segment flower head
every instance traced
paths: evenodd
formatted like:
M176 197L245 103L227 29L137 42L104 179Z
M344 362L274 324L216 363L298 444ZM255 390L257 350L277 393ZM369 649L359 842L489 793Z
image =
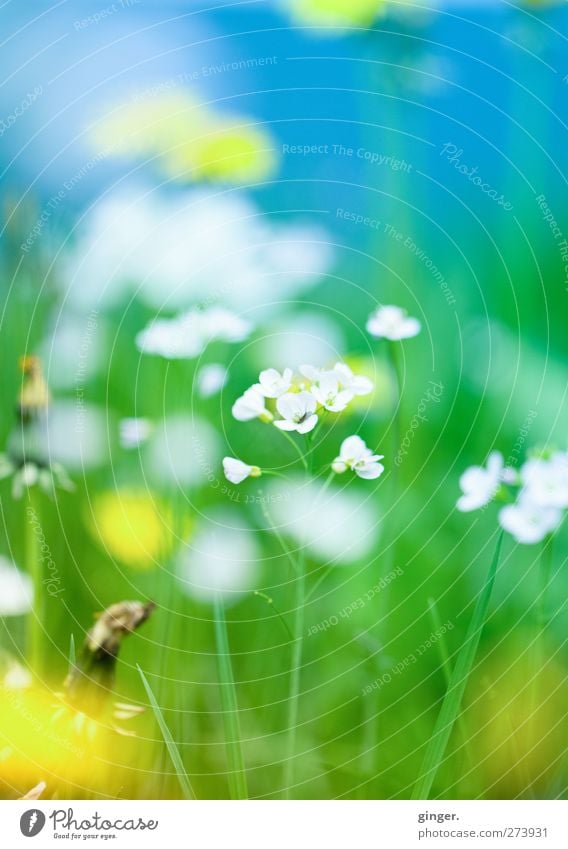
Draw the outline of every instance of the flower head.
M270 368L261 372L259 378L259 389L266 398L277 398L286 393L291 387L293 374L291 369L285 368L282 374L275 369Z
M325 371L319 375L317 383L313 383L310 390L316 400L320 404L327 410L333 412L342 412L353 398L353 393L345 390L341 388L340 380L335 371Z
M120 425L120 442L122 447L126 449L132 449L137 447L147 441L152 431L152 426L151 422L144 418L126 418L121 420Z
M340 474L350 469L361 478L369 480L376 479L382 475L384 471L384 465L380 462L384 457L384 455L374 455L363 440L358 435L353 435L343 441L340 448L340 454L334 461L332 465L333 472Z
M536 506L559 508L563 509L568 507L568 454L564 452L555 452L548 458L532 458L526 461L521 470L521 480L531 502Z
M260 389L259 385L257 384L247 390L237 399L233 405L232 410L233 417L239 421L249 421L258 418L266 422L270 422L273 418L271 413L266 409L265 398Z
M225 476L232 484L239 484L249 477L259 477L261 474L261 469L257 466L253 465L249 465L235 458L225 457L223 460L223 467Z
M546 507L535 504L526 492L521 494L517 502L502 508L499 513L499 522L502 528L513 536L516 541L522 544L534 544L542 541L546 536L557 528L562 519L562 511L554 507Z
M505 471L503 457L500 452L492 452L489 456L486 468L478 466L469 467L461 476L459 481L463 494L457 502L457 508L462 512L469 512L481 508L490 502L496 494L501 484Z
M196 357L204 351L209 343L218 340L234 343L245 340L251 331L251 324L225 308L212 307L206 310L192 309L173 318L155 319L143 330L136 335L137 348L143 353L156 355L169 359L188 359Z
M197 385L200 396L204 398L208 398L218 393L225 386L228 376L228 372L225 366L217 363L211 363L203 366L199 371L197 375Z
M334 367L333 371L336 375L339 381L341 389L345 390L355 396L364 396L370 394L373 390L374 386L372 381L368 378L364 376L358 376L354 375L350 367L344 363L338 362Z
M37 485L48 495L52 496L56 488L73 491L74 485L63 466L56 462L50 463L21 459L14 459L8 454L0 454L0 480L12 476L12 497L17 500L21 499L26 490Z
M369 318L366 325L367 331L373 336L377 338L385 338L392 341L398 341L404 339L413 337L419 334L421 330L421 324L418 319L408 316L406 310L396 306L389 305L378 308Z
M284 431L297 431L298 433L305 434L313 430L317 423L318 419L316 412L317 404L316 399L311 392L301 391L302 392L284 394L278 398L276 406L278 411L283 418L274 422L275 426Z
M31 609L33 596L33 587L29 576L19 570L14 564L4 557L0 556L0 617L24 615Z

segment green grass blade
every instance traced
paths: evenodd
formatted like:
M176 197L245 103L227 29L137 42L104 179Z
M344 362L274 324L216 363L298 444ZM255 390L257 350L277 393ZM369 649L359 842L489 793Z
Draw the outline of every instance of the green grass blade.
M217 658L226 752L229 769L229 783L230 795L232 799L248 799L248 788L242 746L237 697L233 674L224 609L220 600L216 599L214 605Z
M195 799L196 797L183 764L179 750L166 723L163 713L145 676L139 665L136 665L142 680L144 687L157 722L159 726L170 757L175 769L185 799Z
M421 772L413 790L412 800L424 800L428 799L438 770L443 760L452 730L461 710L461 704L478 648L482 631L485 621L498 567L503 537L502 532L498 539L495 552L485 584L479 596L463 645L460 650L433 732L425 754Z

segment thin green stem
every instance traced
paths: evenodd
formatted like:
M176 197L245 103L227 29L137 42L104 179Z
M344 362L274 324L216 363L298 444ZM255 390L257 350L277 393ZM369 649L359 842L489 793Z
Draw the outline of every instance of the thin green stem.
M276 607L272 598L266 594L260 591L255 591L254 595L265 600L268 605L272 608L282 624L291 641L294 639L292 632L289 627L284 616L279 611Z
M270 529L276 538L289 560L294 572L298 574L298 564L291 551L284 540L277 527L274 523L271 515L266 505L261 501L261 510L267 522Z
M333 572L336 567L330 566L323 570L322 574L314 584L306 595L305 599L306 603L315 593L319 587L328 576Z
M40 546L40 538L42 531L38 492L31 486L28 490L28 504L25 517L25 556L27 570L32 583L33 591L33 603L27 617L27 652L29 668L34 676L41 679L42 671L44 600L43 573Z
M229 783L231 799L248 799L248 789L241 735L238 704L226 624L224 608L220 599L216 598L214 603L215 621L215 630L221 701L223 712L223 721L226 751L229 768Z
M308 466L306 458L301 448L291 436L288 432L280 429L281 428L276 428L286 439L294 448L298 455L306 472L308 471Z
M444 760L447 747L454 725L461 711L462 701L475 659L486 619L499 562L503 536L502 531L498 538L495 551L485 583L478 597L475 609L463 644L459 652L435 725L432 735L427 746L420 774L413 789L412 800L425 800L429 798L438 771Z
M305 557L302 550L296 578L295 610L290 679L288 700L287 723L288 734L286 750L286 758L284 766L283 787L285 798L290 798L290 792L294 781L298 714L300 685L300 677L302 661L305 614Z

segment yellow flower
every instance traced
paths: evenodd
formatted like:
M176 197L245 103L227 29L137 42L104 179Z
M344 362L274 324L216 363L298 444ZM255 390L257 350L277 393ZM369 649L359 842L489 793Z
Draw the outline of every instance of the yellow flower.
M107 152L137 157L154 158L159 168L170 176L184 182L203 180L239 183L266 178L273 170L275 161L273 140L266 131L258 127L248 126L246 121L237 116L222 116L202 106L186 94L174 94L170 93L123 104L100 122L94 136L95 145Z
M294 0L292 8L297 18L304 23L319 26L370 26L376 17L386 7L386 0Z
M171 554L176 542L176 535L172 510L146 490L114 490L102 493L94 498L89 524L92 533L110 555L120 562L138 569L150 569L159 563L161 559Z

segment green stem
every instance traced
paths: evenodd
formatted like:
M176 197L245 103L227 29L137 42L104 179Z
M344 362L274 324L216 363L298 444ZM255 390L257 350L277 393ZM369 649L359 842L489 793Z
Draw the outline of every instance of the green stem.
M285 799L290 798L290 791L294 781L297 728L300 685L300 677L302 661L305 614L305 557L302 551L298 564L296 580L295 610L290 679L287 716L287 737L286 758L284 765L283 787Z
M42 561L40 549L41 519L38 494L31 486L27 491L28 499L25 518L25 556L27 571L31 580L33 589L33 603L27 617L27 653L29 668L34 676L41 679L42 671L43 628L44 608L44 595Z
M221 701L223 712L223 721L226 751L229 768L229 784L231 799L248 799L248 790L241 735L238 704L231 659L224 609L222 602L216 597L214 604L215 620L215 630Z
M276 428L287 440L294 448L298 455L306 472L308 471L308 466L306 458L301 448L291 436L287 431L281 430L278 428Z
M432 735L427 746L420 774L415 784L411 799L416 800L424 800L428 799L439 768L444 760L447 746L455 723L461 711L462 701L475 659L486 618L499 562L503 536L500 532L493 559L484 585L478 597L477 603L463 644L459 652L435 725Z

